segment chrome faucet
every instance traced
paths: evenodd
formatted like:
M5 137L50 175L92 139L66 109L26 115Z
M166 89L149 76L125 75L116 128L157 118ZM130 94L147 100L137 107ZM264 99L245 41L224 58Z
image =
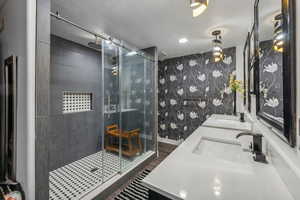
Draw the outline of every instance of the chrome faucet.
M263 135L261 134L257 134L250 132L242 132L237 135L236 138L238 138L242 136L252 136L253 138L253 142L250 146L251 150L252 148L252 153L254 153L254 155L253 159L257 162L267 163L266 157L263 152L262 149L262 139Z

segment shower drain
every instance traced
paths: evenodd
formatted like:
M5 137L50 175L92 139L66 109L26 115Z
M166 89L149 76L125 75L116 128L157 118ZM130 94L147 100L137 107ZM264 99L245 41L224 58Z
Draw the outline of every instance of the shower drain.
M96 167L92 169L89 171L93 173L95 172L100 169Z

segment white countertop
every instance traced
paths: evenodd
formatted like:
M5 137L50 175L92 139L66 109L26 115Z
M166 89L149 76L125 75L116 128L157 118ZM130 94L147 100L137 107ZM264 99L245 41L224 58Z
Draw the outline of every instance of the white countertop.
M214 114L202 124L202 126L209 127L219 128L226 129L231 129L245 131L251 131L251 124L248 122L240 122L238 117L239 116Z
M250 153L241 151L242 157L248 159L241 163L233 162L208 156L204 154L197 154L193 153L198 144L206 138L216 138L239 143L240 141L235 139L236 135L242 131L208 127L200 127L189 137L155 169L143 180L143 184L155 191L171 199L180 200L184 199L189 200L291 200L293 199L286 187L271 164L268 165L254 162ZM217 150L227 152L226 148Z
M211 115L208 119L214 119L229 120L233 120L237 121L239 120L239 116L231 115L216 114Z

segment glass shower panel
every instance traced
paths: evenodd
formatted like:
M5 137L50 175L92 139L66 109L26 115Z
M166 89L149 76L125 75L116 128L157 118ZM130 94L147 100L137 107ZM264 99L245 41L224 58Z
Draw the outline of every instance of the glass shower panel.
M102 79L103 83L103 96L104 102L103 108L104 128L103 132L104 132L102 140L103 141L102 146L104 147L102 156L103 162L103 178L104 182L113 176L121 170L121 162L120 158L121 154L120 148L121 144L120 135L122 134L121 119L120 117L121 113L120 105L119 74L119 48L111 43L103 40L102 43L102 65L103 75Z
M149 59L145 59L145 110L144 108L145 112L144 120L145 118L144 125L145 129L144 134L145 135L144 142L144 150L145 152L154 151L154 147L155 143L154 138L155 119L154 114L155 116L155 106L154 102L155 96L155 78L154 80L155 74L155 68L154 63L153 61Z
M122 170L125 170L132 164L136 162L133 162L145 152L144 133L145 129L144 125L145 117L145 97L144 93L145 87L145 67L144 58L140 56L134 51L130 51L126 49L122 49L121 57L120 61L121 65L120 86L121 86L121 112L122 129L124 132L122 138Z

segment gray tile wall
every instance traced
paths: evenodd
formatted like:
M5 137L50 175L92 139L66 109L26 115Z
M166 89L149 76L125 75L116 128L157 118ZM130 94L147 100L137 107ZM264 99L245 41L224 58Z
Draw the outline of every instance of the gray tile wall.
M37 0L37 30L36 53L36 116L35 123L36 123L35 158L36 161L35 166L35 200L45 200L49 199L49 177L48 173L49 169L48 135L49 131L49 112L50 108L49 103L49 95L50 83L49 79L50 63L50 14L49 16L50 8L50 0Z
M100 58L96 59L95 53L89 52L84 53L84 48L79 48L78 46L66 45L62 41L62 46L56 53L57 62L55 66L50 67L50 45L51 41L50 32L50 15L49 15L51 4L50 0L37 0L37 15L36 76L36 140L35 149L36 153L35 176L36 181L35 188L35 200L45 200L49 199L49 171L84 156L94 152L99 148L98 141L99 132L96 130L102 130L101 123L96 122L100 117L100 91L100 86L96 86L97 79L101 75L98 73L93 73L97 70L96 65L100 68ZM89 113L81 113L66 115L59 114L61 100L60 91L65 90L79 89L82 91L89 91L96 93L94 101L94 111ZM50 89L50 77L52 82L57 80L57 84L51 85L51 92ZM78 77L83 70L85 72L85 78ZM63 52L63 47L68 47L68 55ZM86 60L85 56L91 58ZM88 71L94 71L91 73L86 73ZM53 52L53 44L52 46L52 54ZM78 66L81 66L81 71ZM82 83L83 79L86 82Z
M45 200L49 199L49 171L65 164L71 162L91 153L95 152L101 143L100 137L104 119L101 114L102 102L100 87L96 82L101 73L88 73L87 70L96 72L96 66L94 62L97 60L94 53L89 51L84 53L84 48L67 44L61 40L62 45L54 55L53 47L57 47L52 44L52 53L56 60L52 58L52 63L56 63L50 67L50 45L51 41L50 32L50 16L49 14L51 6L50 0L37 0L37 16L36 75L36 142L35 147L36 153L35 177L36 181L35 186L35 200ZM83 91L89 91L96 93L94 101L94 111L87 113L81 113L66 115L59 114L61 103L61 91L79 89ZM84 79L80 75L83 71L86 75ZM69 49L64 53L63 48ZM102 59L97 56L99 62ZM85 59L86 55L90 59ZM73 60L75 56L77 59ZM50 88L50 82L52 83Z
M96 152L100 150L101 138L102 131L101 112L101 52L95 51L86 47L56 36L51 36L51 59L50 82L50 111L49 142L49 170L51 171L65 165ZM64 91L81 92L85 92L92 93L93 99L92 103L93 107L93 111L67 114L62 114L62 100Z

